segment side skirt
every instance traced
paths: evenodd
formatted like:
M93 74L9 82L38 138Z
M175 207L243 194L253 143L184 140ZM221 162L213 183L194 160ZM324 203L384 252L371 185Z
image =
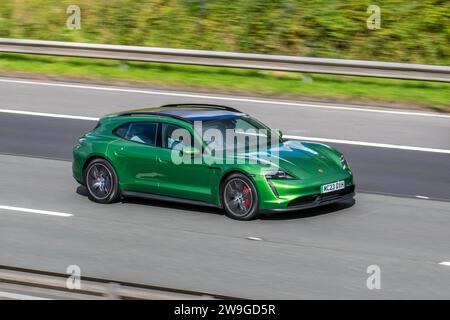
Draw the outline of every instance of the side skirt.
M148 199L153 200L164 201L182 203L192 205L206 206L208 207L221 208L221 206L214 204L209 203L202 201L192 200L174 197L154 194L146 193L131 191L122 191L122 195L126 197L136 197Z

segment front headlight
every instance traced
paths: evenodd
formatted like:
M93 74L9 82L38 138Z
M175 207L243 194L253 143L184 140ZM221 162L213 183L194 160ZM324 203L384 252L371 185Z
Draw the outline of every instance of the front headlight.
M341 155L340 158L340 162L343 168L343 169L347 169L350 170L350 168L349 164L345 158L344 155Z
M267 179L296 179L296 178L281 170L276 170L278 171L269 171L265 173L266 180Z

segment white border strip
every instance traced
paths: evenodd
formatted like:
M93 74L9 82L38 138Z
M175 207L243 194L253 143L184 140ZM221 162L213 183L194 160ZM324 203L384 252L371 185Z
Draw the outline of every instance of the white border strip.
M347 107L324 104L313 104L292 102L268 100L249 98L236 98L223 96L205 95L186 93L167 92L148 90L142 90L126 88L122 88L98 86L79 85L75 84L61 83L44 82L20 80L6 79L0 79L0 82L2 82L47 86L71 88L79 89L105 91L116 92L122 92L142 94L155 95L202 99L210 99L228 101L277 105L292 106L322 109L328 109L363 112L381 113L414 116L442 118L450 118L450 115L435 113L415 112L377 109L373 109L362 106Z
M372 147L383 148L396 149L413 151L428 152L450 154L450 150L444 149L440 149L421 147L398 145L379 143L366 142L349 140L343 140L323 138L315 137L297 136L287 135L282 136L290 139L301 140L315 141L332 143L356 145Z
M44 215L58 216L61 217L71 217L74 215L72 214L64 213L60 212L56 212L43 210L30 209L26 208L16 207L6 206L0 205L0 210L6 210L19 212L28 213L32 213Z

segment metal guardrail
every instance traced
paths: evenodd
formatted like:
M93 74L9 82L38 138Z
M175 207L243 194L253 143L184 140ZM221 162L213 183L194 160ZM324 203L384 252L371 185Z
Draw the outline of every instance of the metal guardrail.
M66 282L69 276L67 274L0 265L0 300L2 297L2 291L17 292L25 293L37 297L51 297L55 299L114 299L153 300L240 300L243 298L231 297L222 295L156 286L90 277L81 276L81 285L80 289L67 289Z
M0 52L23 53L32 54L109 59L184 64L223 67L231 67L280 71L290 71L312 73L373 77L446 82L450 82L450 67L445 66L354 60L314 58L290 56L255 54L197 50L174 49L151 47L113 45L47 41L20 39L0 38Z

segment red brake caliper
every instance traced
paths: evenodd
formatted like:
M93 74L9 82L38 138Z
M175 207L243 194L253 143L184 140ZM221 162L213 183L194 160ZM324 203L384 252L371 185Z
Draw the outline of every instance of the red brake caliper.
M245 194L249 194L250 190L245 186L244 185L243 191ZM250 206L251 202L250 199L245 199L245 204L247 207Z

